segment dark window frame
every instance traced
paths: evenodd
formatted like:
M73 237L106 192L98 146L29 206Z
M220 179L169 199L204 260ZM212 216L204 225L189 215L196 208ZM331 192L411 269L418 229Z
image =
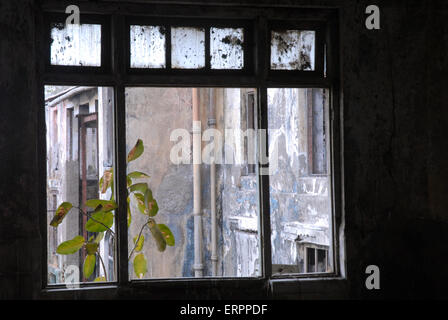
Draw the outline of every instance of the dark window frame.
M67 16L64 5L56 1L44 1L36 17L36 33L40 38L37 53L38 68L41 72L38 76L38 91L43 106L43 85L82 85L111 86L114 90L114 98L115 182L118 192L116 196L119 207L117 211L117 282L100 285L87 283L81 286L88 288L141 289L174 286L180 288L200 288L212 283L223 288L265 288L277 278L293 282L305 278L314 278L309 273L275 277L272 273L270 239L269 176L258 174L260 228L261 236L262 274L259 278L181 279L158 280L154 279L131 281L128 277L127 255L128 251L126 217L126 155L125 132L125 86L233 87L257 88L258 129L267 129L267 87L327 88L330 92L330 165L332 185L333 247L334 272L325 274L326 278L340 279L345 277L341 254L344 244L340 239L340 229L343 219L342 200L343 196L341 151L340 82L338 44L338 9L264 6L231 6L205 6L191 5L161 4L111 3L106 6L91 2L80 4L81 14L81 23L98 22L102 23L102 67L69 67L49 65L49 18L58 17L59 21ZM129 69L129 20L137 14L144 25L155 25L153 18L168 19L216 19L239 21L249 21L252 26L253 46L250 50L253 58L253 70L208 70L197 72L146 72L137 72ZM304 30L310 30L309 26L318 30L317 38L323 50L316 50L316 71L284 71L270 70L270 31L272 27L284 29L292 24L303 26ZM45 148L40 148L39 162L40 176L39 204L41 216L46 217L46 193L45 189L46 175ZM45 110L37 105L39 117L39 145L45 147ZM60 292L65 286L48 286L47 281L47 269L43 268L41 281L43 292ZM46 242L48 237L42 237L42 260L44 265L47 261ZM42 234L46 234L47 223L46 218L40 222ZM265 150L266 146L259 144L259 148ZM245 66L248 61L245 50Z

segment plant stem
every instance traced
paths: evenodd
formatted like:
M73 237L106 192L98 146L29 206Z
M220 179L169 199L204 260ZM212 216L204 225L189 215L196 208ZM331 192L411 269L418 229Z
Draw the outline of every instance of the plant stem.
M108 229L112 234L114 237L115 235L115 234L113 230L108 227L108 226L101 222L93 218L88 214L81 209L82 208L76 207L72 207L76 209L77 209L84 215L91 219L95 222L102 225Z
M147 222L142 226L138 236L135 242L134 247L129 255L128 260L129 261L138 244L138 242L140 238L144 228L149 222L149 221Z
M97 253L99 258L102 265L103 270L104 270L105 279L106 283L108 281L107 278L107 272L102 258L100 253L98 251Z

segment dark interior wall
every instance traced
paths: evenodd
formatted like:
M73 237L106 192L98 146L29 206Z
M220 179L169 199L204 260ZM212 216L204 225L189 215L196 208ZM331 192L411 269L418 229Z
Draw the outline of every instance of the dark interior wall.
M366 298L447 297L448 269L448 170L446 164L448 146L444 134L448 121L446 80L448 43L448 8L444 1L376 1L381 10L381 29L369 31L364 26L365 8L371 1L270 1L277 4L333 5L339 7L342 84L342 100L344 125L345 220L347 281L343 280L342 291L334 291L331 297ZM39 223L46 215L39 211L38 199L38 151L45 146L38 145L37 109L41 106L37 93L36 46L34 26L34 15L39 3L32 0L9 0L0 2L0 201L0 298L40 298L42 268ZM370 264L379 265L381 272L381 290L369 291L365 289L365 267ZM315 294L306 295L304 290L290 290L287 298L325 298L318 285L309 290ZM215 297L232 297L236 288L229 285L229 289L209 288L208 292ZM260 297L264 294L258 286L249 285L243 295L257 291ZM165 288L167 295L178 290ZM246 0L247 3L270 3ZM190 289L190 297L195 295L194 289Z
M447 8L441 1L385 1L379 4L381 8L381 30L374 32L362 28L362 11L369 2L361 1L348 6L342 12L341 21L344 110L344 142L347 255L350 295L356 297L372 296L405 298L410 297L448 297L445 288L447 283L448 249L447 245L448 233L447 195L446 171L447 145L441 130L448 123L446 105L446 80L440 76L447 70ZM381 270L382 290L368 293L362 286L365 267L370 264L378 265Z
M34 8L33 1L0 1L0 107L1 105L0 127L0 198L3 203L0 210L0 298L7 298L31 297L40 275L40 243L39 218L37 202L37 178L38 174L37 159L37 114L38 102L36 98L36 84L34 26Z

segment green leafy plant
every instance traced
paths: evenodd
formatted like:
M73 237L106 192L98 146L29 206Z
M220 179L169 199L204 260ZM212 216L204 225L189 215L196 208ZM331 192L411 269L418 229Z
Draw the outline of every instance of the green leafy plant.
M98 199L90 199L86 201L85 206L93 208L94 212L88 213L68 202L61 203L57 209L49 225L57 228L72 209L76 209L82 214L88 217L85 227L87 231L98 234L87 239L82 236L77 236L70 240L62 242L57 248L56 253L63 255L73 254L83 249L86 253L83 265L83 273L85 278L89 278L93 273L98 258L104 271L104 277L97 277L93 282L107 281L107 275L105 266L99 250L100 244L104 237L104 233L108 231L114 236L115 234L112 228L115 216L115 211L118 206L114 199L113 167L105 171L99 182L100 193L105 194L110 188L111 194L110 200ZM175 246L175 239L169 227L164 224L158 224L155 219L159 209L157 202L154 198L151 190L146 182L133 183L135 179L149 179L148 174L138 171L134 171L127 174L127 227L131 227L132 215L130 203L132 195L137 202L138 211L146 217L146 222L141 226L139 234L133 238L134 246L129 255L128 260L132 261L135 274L140 278L144 277L147 271L147 259L142 251L145 244L144 229L148 228L156 244L158 251L164 252L167 246ZM127 156L127 163L136 160L144 153L143 141L139 139Z

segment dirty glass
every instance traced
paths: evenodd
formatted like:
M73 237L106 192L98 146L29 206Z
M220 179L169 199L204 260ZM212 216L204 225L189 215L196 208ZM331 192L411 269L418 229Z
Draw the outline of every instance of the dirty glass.
M271 31L271 69L276 70L295 70L312 71L315 67L315 31L287 30L283 31Z
M128 189L128 221L129 275L131 279L175 278L196 277L254 277L260 275L259 217L257 175L246 175L247 162L255 163L255 158L247 155L249 150L255 150L254 131L247 132L248 124L246 97L249 93L256 96L256 89L224 88L181 88L127 87L126 92L126 134Z
M268 134L270 165L276 157L277 161L269 176L270 192L272 262L273 274L294 273L329 272L333 271L332 224L332 204L331 177L329 162L329 124L328 111L329 101L328 90L316 88L268 88Z
M166 68L165 55L165 31L163 27L159 26L148 26L130 25L130 64L132 68Z
M205 67L205 33L203 28L177 27L171 27L171 42L172 46L171 51L172 68L181 69L197 69Z
M211 64L211 69L242 69L244 65L244 49L243 51L244 34L242 28L210 28L210 42Z
M65 284L69 287L75 287L82 282L102 282L115 280L116 243L114 217L115 212L113 182L113 113L114 93L112 88L105 87L61 86L45 86L46 156L47 181L46 185L47 201L47 228L48 284Z
M61 23L53 24L51 31L51 45L50 49L51 63L52 65L75 66L92 66L96 67L101 66L101 25L95 24L70 24L66 25Z

